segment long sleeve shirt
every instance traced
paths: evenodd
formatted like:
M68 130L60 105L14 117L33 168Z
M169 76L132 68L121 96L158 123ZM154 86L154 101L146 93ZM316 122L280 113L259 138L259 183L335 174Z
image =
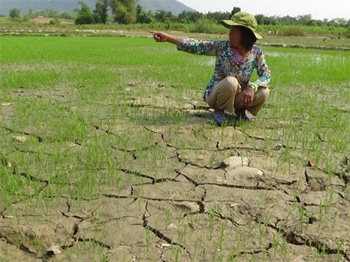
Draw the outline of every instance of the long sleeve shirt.
M178 50L200 55L216 56L216 59L214 73L210 81L205 90L204 99L208 96L215 85L226 77L231 76L235 77L238 81L242 89L246 88L250 84L254 86L268 88L271 77L270 71L266 62L264 54L262 50L258 45L254 45L251 51L247 57L243 58L240 56L235 48L231 46L229 40L201 41L193 39L179 38L177 45ZM255 82L251 83L250 80L254 69L256 69L258 75L258 79Z

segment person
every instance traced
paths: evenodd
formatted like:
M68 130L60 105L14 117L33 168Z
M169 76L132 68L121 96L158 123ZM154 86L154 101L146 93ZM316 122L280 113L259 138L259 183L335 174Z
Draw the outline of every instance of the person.
M203 98L214 111L214 120L218 126L222 126L226 120L226 112L242 119L248 120L246 114L246 110L250 112L253 116L257 115L269 96L269 83L271 78L271 74L261 47L255 44L257 40L263 38L257 32L257 22L254 16L245 12L237 12L232 16L230 20L221 20L222 25L230 29L228 40L201 41L195 39L181 38L162 32L151 31L156 42L167 42L175 44L178 50L200 55L211 55L216 57L214 73L210 81L205 90ZM257 72L258 78L255 82L250 81L254 68Z

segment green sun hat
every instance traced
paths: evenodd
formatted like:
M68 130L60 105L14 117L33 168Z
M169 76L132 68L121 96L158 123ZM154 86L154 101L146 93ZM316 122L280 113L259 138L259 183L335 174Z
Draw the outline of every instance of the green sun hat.
M221 20L221 24L228 28L229 28L232 26L242 26L247 28L251 30L257 39L262 39L262 36L257 33L256 30L258 25L256 20L254 16L246 12L236 12L231 18L231 20Z

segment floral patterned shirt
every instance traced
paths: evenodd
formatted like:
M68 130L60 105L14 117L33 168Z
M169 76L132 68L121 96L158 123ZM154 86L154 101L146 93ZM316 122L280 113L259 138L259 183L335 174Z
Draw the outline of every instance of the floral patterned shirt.
M246 88L248 84L258 87L263 87L267 88L271 78L271 74L266 62L262 49L258 46L254 45L250 53L246 58L242 58L238 53L235 48L231 47L229 40L202 41L193 39L179 38L177 45L177 50L184 51L194 54L203 55L216 56L216 60L214 73L208 85L205 90L204 99L208 96L215 85L228 76L234 76L238 81L242 89ZM251 77L254 69L256 69L259 78L253 83L249 81Z

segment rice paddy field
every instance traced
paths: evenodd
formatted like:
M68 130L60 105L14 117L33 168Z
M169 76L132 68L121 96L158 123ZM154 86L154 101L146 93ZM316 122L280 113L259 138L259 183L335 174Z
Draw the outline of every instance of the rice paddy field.
M350 51L271 47L263 47L272 75L270 98L256 119L250 122L233 121L223 128L214 125L211 111L202 98L204 89L212 74L215 58L188 54L177 51L174 45L155 43L150 37L20 37L2 36L0 42L0 261L39 261L48 262L75 261L117 262L132 261L183 261L205 262L228 261L350 261Z

